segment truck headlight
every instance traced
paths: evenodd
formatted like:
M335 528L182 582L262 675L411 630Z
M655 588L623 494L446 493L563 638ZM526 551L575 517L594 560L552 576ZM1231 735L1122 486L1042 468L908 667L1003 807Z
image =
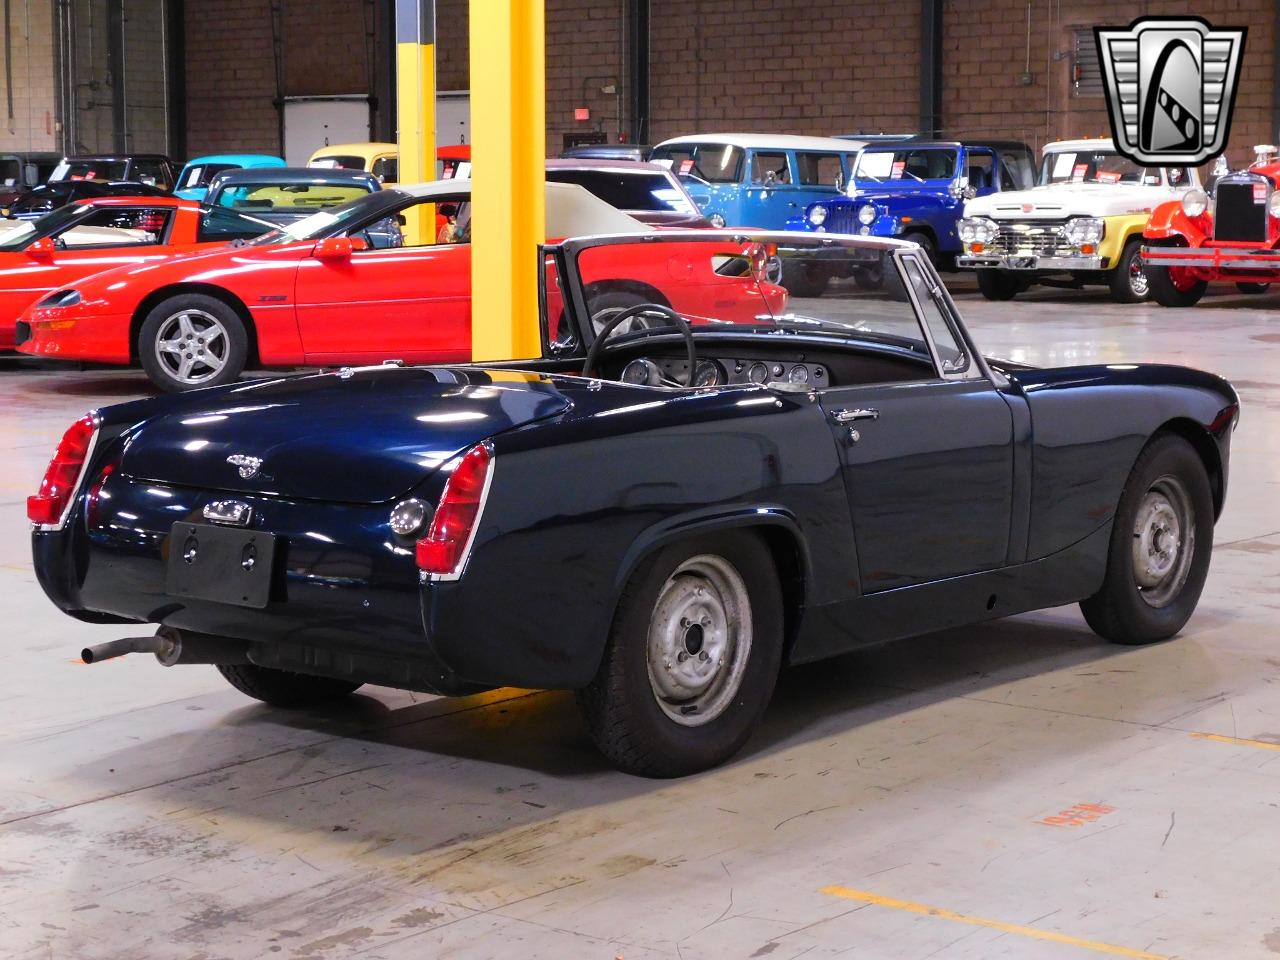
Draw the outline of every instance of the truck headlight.
M1208 194L1203 190L1196 187L1187 191L1183 196L1181 204L1184 213L1190 217L1198 217L1205 213L1208 205Z
M1068 221L1063 230L1063 235L1068 242L1075 246L1080 246L1090 244L1097 244L1103 237L1105 226L1104 221L1098 218L1077 217Z
M968 244L977 243L988 244L993 242L998 237L999 229L997 224L988 218L982 217L960 219L958 226L959 237L962 243Z
M861 224L869 226L877 219L877 210L873 204L865 204L858 209L857 216L858 220Z
M825 205L819 204L815 204L808 210L808 222L815 227L823 225L828 217L829 210Z

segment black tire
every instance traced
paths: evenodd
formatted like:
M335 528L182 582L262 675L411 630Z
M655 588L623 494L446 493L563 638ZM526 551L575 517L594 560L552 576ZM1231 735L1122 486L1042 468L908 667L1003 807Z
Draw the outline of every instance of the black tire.
M986 299L993 301L1005 301L1013 299L1023 288L1021 281L1007 271L991 268L979 268L977 272L977 282L979 290Z
M217 669L233 687L248 696L273 706L288 708L301 708L325 703L348 695L363 685L359 682L301 674L250 664L235 665L219 665Z
M855 270L852 275L856 285L859 289L869 291L879 290L884 286L885 278L884 270L882 264L872 268Z
M782 260L781 284L792 296L804 298L820 297L825 290L831 278L826 271L821 269L815 264L792 260Z
M222 300L203 294L181 294L163 301L149 312L140 329L136 346L141 363L152 383L166 392L179 392L228 383L239 377L248 359L248 336L244 323L234 309ZM190 350L164 351L158 345L160 341L167 343L181 342ZM202 332L211 334L220 329L218 337L196 343L196 335ZM195 364L187 377L180 376L183 362ZM183 316L187 317L188 329L193 335L188 338L181 330ZM220 361L216 369L202 357ZM216 344L222 344L222 355L216 353ZM209 352L203 355L199 352L207 347Z
M587 307L597 334L610 319L625 310L647 303L655 302L662 303L662 300L629 291L606 290L587 295ZM644 317L637 317L628 329L642 328L648 325ZM657 324L666 325L668 321L658 319Z
M1250 295L1261 295L1266 293L1270 287L1270 283L1246 282L1238 282L1235 284L1239 293Z
M919 231L909 231L904 233L902 239L917 243L920 247L936 270L939 266L939 257L935 241L929 234Z
M1214 529L1214 510L1210 482L1204 464L1192 446L1184 438L1164 432L1155 436L1141 452L1130 474L1117 509L1110 542L1104 582L1099 592L1079 603L1087 623L1100 636L1117 643L1132 645L1151 643L1171 637L1185 625L1197 605L1208 572ZM1135 528L1142 524L1144 503L1152 493L1170 492L1170 480L1185 494L1185 504L1191 514L1179 525L1179 550L1167 577L1157 585L1140 588L1135 553L1144 551L1147 541ZM1188 542L1184 530L1193 530L1194 538ZM1166 501L1172 504L1180 498L1171 494ZM1157 606L1149 597L1162 600ZM1168 590L1167 599L1158 595Z
M1121 303L1133 303L1144 302L1150 297L1150 283L1142 264L1141 255L1141 239L1135 238L1126 243L1115 267L1110 273L1108 284L1113 302Z
M783 639L783 608L778 576L769 551L758 537L748 532L734 531L683 540L654 552L638 566L622 593L599 670L592 682L576 696L594 743L614 765L626 772L647 777L674 777L694 773L721 764L739 751L756 728L771 697L780 667ZM698 583L696 565L710 560L726 565L737 574L750 616L750 645L743 661L731 657L728 675L711 667L712 673L732 679L735 663L740 665L736 687L730 681L719 686L719 708L714 698L708 707L712 717L704 722L677 720L671 715L692 716L699 698L659 700L658 681L650 678L650 625L665 614L668 623L683 607L671 597L688 592L685 582ZM687 629L680 642L687 645L694 623L686 627L683 618L676 630ZM653 668L672 672L670 659ZM716 691L718 680L714 675L707 690ZM705 634L698 626L697 641L700 648ZM712 588L713 600L727 595Z
M1169 267L1148 264L1145 268L1151 298L1163 306L1176 308L1193 306L1201 299L1207 288L1207 282L1203 280L1196 281L1189 286L1180 287L1174 283Z

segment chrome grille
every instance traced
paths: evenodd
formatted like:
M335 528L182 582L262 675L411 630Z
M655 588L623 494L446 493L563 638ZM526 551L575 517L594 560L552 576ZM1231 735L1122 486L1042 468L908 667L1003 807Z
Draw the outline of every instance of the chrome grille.
M999 235L991 246L991 252L1009 255L1063 256L1073 255L1075 251L1062 237L1061 232L1065 220L998 221Z

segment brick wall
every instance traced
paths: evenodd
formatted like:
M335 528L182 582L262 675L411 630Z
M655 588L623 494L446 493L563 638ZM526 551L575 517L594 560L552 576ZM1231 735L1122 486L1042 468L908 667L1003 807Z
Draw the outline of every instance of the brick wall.
M650 140L691 132L729 129L816 134L917 129L920 24L917 3L866 0L652 0ZM946 133L1018 136L1038 147L1052 138L1104 134L1108 128L1103 100L1070 96L1072 29L1147 14L1186 13L1192 4L1144 1L1121 10L1112 2L1043 0L949 0L944 4L943 123ZM216 5L187 2L188 141L191 154L226 149L277 150L278 138L269 0L222 0ZM599 90L609 82L626 85L625 27L619 19L623 0L547 0L547 149L558 154L566 131L601 127L614 139L618 125L616 97ZM365 92L368 88L366 0L284 0L286 92L297 95ZM1274 8L1268 0L1199 0L1192 11L1222 25L1244 23L1251 27L1229 152L1234 163L1247 158L1251 144L1277 139L1271 127ZM468 0L437 0L437 79L440 90L469 89ZM582 124L572 114L579 105L590 108L591 120ZM1030 6L1030 63L1027 67Z
M0 152L23 151L58 151L58 134L55 128L56 100L53 16L47 4L11 4L11 34L7 46L11 60L6 67L13 80L13 113L9 115L7 95L0 89L0 109L4 115L0 128ZM0 75L0 88L4 86L3 75ZM0 48L0 62L4 52Z

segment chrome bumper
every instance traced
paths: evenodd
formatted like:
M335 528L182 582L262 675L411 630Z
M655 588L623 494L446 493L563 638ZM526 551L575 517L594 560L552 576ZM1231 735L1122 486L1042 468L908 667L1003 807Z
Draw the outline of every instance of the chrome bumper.
M1000 254L987 255L960 255L956 260L957 267L976 268L990 268L1012 270L1073 271L1096 271L1105 269L1102 258L1098 256L1046 257L1032 255Z
M1157 266L1192 267L1211 270L1259 270L1280 271L1280 251L1265 248L1257 250L1217 248L1173 248L1163 247L1151 248L1144 245L1141 250L1142 262Z

